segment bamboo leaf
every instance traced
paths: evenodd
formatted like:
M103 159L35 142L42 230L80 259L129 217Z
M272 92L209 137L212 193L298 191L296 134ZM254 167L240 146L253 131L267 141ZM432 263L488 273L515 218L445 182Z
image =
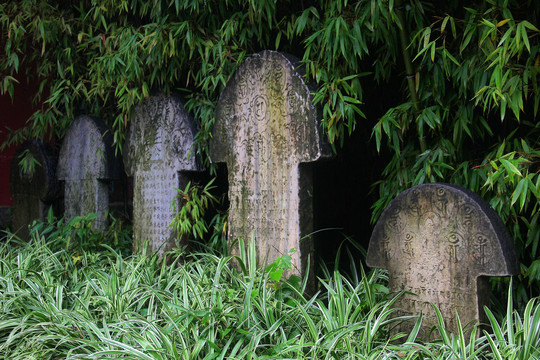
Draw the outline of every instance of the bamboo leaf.
M523 42L525 46L529 52L530 54L531 50L530 45L526 29L523 22L519 25L518 26L518 31L521 30L521 35Z
M497 29L498 28L504 25L510 21L510 19L506 19L499 21L496 25Z
M525 21L522 21L523 26L531 30L538 32L540 32L540 30L535 26L528 21L524 20Z
M441 25L441 33L443 33L446 27L447 23L450 18L451 17L447 15L443 20L442 24Z
M518 184L512 195L511 204L512 207L516 201L521 197L523 192L526 191L526 186L524 190L524 185L526 185L526 182L525 179L521 179L521 180Z
M516 175L520 177L524 177L523 176L517 167L511 162L505 159L500 159L501 163L510 175L511 174Z

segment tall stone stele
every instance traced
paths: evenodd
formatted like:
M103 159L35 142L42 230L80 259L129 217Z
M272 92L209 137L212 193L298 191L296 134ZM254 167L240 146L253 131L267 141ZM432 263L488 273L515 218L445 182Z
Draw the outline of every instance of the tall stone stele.
M127 174L134 177L133 222L134 252L143 251L143 245L147 242L147 252L157 252L161 258L165 252L174 248L177 240L173 230L169 226L174 217L171 205L177 195L175 188L183 188L191 178L189 172L200 170L194 153L191 152L196 131L193 121L178 98L171 96L158 95L150 97L135 109L134 116L131 120L124 149L124 163Z
M21 239L29 240L29 226L36 220L44 220L49 209L58 198L60 194L60 187L56 177L56 170L57 162L56 155L50 145L38 140L31 140L22 144L16 151L13 157L10 168L10 191L13 199L12 212L12 231L18 235ZM26 164L31 166L26 166L20 161L25 158L29 160Z
M506 276L518 273L518 261L514 245L501 219L489 205L477 195L465 189L447 184L434 183L416 186L401 193L386 208L375 226L368 249L367 262L368 266L388 269L390 292L409 291L399 297L394 306L399 309L398 315L423 315L422 327L418 337L428 340L438 337L438 331L431 332L438 323L432 304L436 305L442 313L447 330L458 333L456 312L467 335L472 329L472 325L484 321L483 306L488 304L489 296L488 276ZM401 323L397 330L407 332L413 328L414 321Z
M94 229L104 231L106 226L105 214L109 206L109 181L120 178L120 165L114 153L112 146L112 136L103 122L99 119L88 116L79 116L74 121L64 138L59 157L57 176L59 180L65 181L64 188L64 205L66 222L77 216L84 216L90 213L96 213L100 216L95 219L93 225Z
M313 254L313 243L309 235L313 231L312 178L310 167L305 164L331 155L329 147L324 144L319 133L319 118L310 94L310 90L296 67L298 63L290 57L275 51L263 51L247 59L238 69L223 91L217 105L210 149L211 160L216 163L226 163L228 168L229 200L228 241L230 245L239 238L249 241L255 237L259 265L268 264L291 249L297 250L292 255L293 274L304 277L308 259ZM238 247L232 247L232 253L237 255Z

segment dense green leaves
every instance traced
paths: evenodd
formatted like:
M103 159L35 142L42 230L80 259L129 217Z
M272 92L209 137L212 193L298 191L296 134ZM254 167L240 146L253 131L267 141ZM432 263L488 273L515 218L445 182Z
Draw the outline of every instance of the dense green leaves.
M26 137L40 136L51 130L61 137L76 112L87 112L100 115L112 126L116 145L121 146L131 109L153 91L174 91L186 89L188 100L187 107L196 114L207 115L214 105L221 90L237 64L245 57L246 51L251 52L270 42L270 35L263 26L275 27L275 5L271 2L263 3L187 1L170 3L158 1L107 1L103 2L81 1L78 6L66 6L59 2L46 3L28 0L0 5L0 17L3 29L9 29L4 40L6 45L1 64L3 77L2 92L13 93L13 86L22 58L26 65L26 77L41 82L39 97L45 96L46 108L34 115L30 120L30 127L22 131ZM198 119L211 124L211 117L204 116Z
M469 339L465 339L462 328L455 334L449 333L438 310L439 324L435 330L440 340L422 344L416 337L422 320L421 315L410 334L394 334L389 338L389 331L400 321L391 305L396 299L388 299L387 272L376 268L366 275L359 263L351 262L351 277L345 277L338 271L325 269L318 294L310 298L303 296L298 285L283 280L277 270L291 267L290 258L283 257L264 270L255 266L256 253L254 243L239 245L242 250L237 260L244 271L238 272L229 263L231 258L209 254L187 254L177 250L167 255L172 264L141 254L123 257L109 246L99 248L92 246L108 242L107 235L101 237L90 230L91 217L78 219L65 228L51 223L35 225L31 242L20 243L10 233L0 247L0 353L4 359L97 359L105 358L154 359L300 359L516 359L525 360L538 358L540 341L540 306L536 298L531 300L522 312L514 311L512 295L508 297L506 316L486 309L492 329L488 331L475 327ZM84 239L79 258L74 258L69 249L70 237L75 229L75 238Z
M57 1L20 0L1 3L0 24L2 31L0 58L1 93L14 95L14 84L27 78L39 84L36 101L45 103L30 119L26 128L12 134L9 143L49 133L61 137L75 115L82 112L102 116L111 127L119 150L134 106L154 91L181 91L187 99L186 106L200 124L197 152L205 162L207 143L211 136L214 108L221 91L240 63L250 54L267 48L293 53L300 59L307 77L313 83L314 102L321 108L323 129L331 143L342 144L350 132L372 130L372 146L383 155L387 165L375 187L380 196L373 206L373 222L396 194L411 186L426 182L441 181L465 186L486 198L507 222L521 254L523 283L537 283L540 278L537 227L540 180L538 163L540 129L537 121L540 98L538 83L540 60L539 2L534 0L432 1L408 0L306 0L302 1L282 0L151 0L80 0L73 4ZM517 301L525 302L525 288Z
M373 221L377 219L386 204L405 188L422 183L438 181L459 184L483 195L506 221L515 239L520 253L524 279L532 275L528 264L537 263L537 228L539 194L538 151L540 131L537 120L540 95L538 88L540 33L537 27L540 5L536 2L488 1L478 2L472 7L456 0L432 6L425 5L422 9L411 6L409 14L417 20L408 22L415 70L416 91L421 102L416 109L409 101L389 109L373 127L373 136L377 150L390 149L394 156L383 173L383 180L378 184L380 198L374 205ZM523 301L527 298L523 291L517 301ZM529 296L538 291L529 289Z
M389 305L384 299L384 271L376 270L355 283L335 273L324 281L323 297L304 298L298 287L279 278L272 279L273 272L282 267L291 267L284 258L266 271L255 266L255 249L253 244L246 246L238 260L246 271L239 273L229 265L230 257L219 257L208 253L188 255L177 250L168 256L172 263L159 262L156 256L138 255L124 259L110 247L95 252L90 248L83 251L77 262L66 249L70 231L58 228L56 232L44 231L43 224L32 231L34 235L30 244L17 244L14 238L0 246L0 354L11 359L39 358L43 359L70 358L192 359L215 358L336 358L355 358L384 351L386 344L387 324L391 323ZM371 303L365 303L365 292L370 292Z

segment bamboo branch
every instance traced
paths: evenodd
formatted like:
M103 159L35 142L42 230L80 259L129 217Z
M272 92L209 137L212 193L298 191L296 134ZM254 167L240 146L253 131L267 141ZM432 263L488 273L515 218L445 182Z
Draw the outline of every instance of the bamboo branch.
M410 94L413 104L415 112L415 115L417 115L419 111L419 101L418 96L416 92L415 75L412 64L408 49L408 34L407 34L405 18L402 9L403 9L402 0L396 0L396 6L395 10L398 20L400 24L399 34L406 74L407 81ZM426 149L426 145L424 137L419 137L420 146L423 153Z

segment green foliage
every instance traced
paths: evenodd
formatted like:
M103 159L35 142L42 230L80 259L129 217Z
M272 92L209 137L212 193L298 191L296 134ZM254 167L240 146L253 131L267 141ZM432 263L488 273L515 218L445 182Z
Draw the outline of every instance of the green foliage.
M205 242L208 247L226 256L227 252L226 232L225 230L227 217L218 212L209 220L207 214L208 208L213 208L222 201L216 198L212 191L216 187L213 186L214 178L203 187L197 184L192 184L189 182L183 190L176 188L178 194L171 204L172 211L175 215L169 226L173 228L179 238L186 237L199 242ZM209 228L212 230L210 233Z
M314 83L313 100L321 109L323 128L332 144L342 144L347 134L357 129L372 128L373 147L383 155L388 164L374 187L380 197L373 205L373 223L377 220L386 205L400 192L414 185L438 181L461 185L482 195L502 216L516 241L522 264L519 284L516 288L516 301L522 308L531 296L539 293L540 273L538 214L540 179L538 164L540 129L537 119L540 100L538 81L540 62L539 1L485 0L471 3L461 0L438 1L400 0L273 1L269 0L132 0L81 0L75 5L60 1L19 0L0 3L0 25L2 32L0 59L1 93L14 95L14 85L25 77L40 84L35 101L45 104L29 119L27 127L13 133L5 145L48 133L61 138L76 114L83 112L103 117L111 127L119 151L133 107L154 91L182 91L187 100L186 106L200 124L195 153L208 165L207 148L212 129L214 109L223 87L246 56L266 48L289 52L300 58L307 78Z
M265 270L273 284L276 289L281 288L281 292L286 293L286 292L303 294L307 284L297 275L287 275L286 271L292 270L292 259L291 255L297 250L291 249L288 254L284 254L276 258L274 262L266 267ZM290 299L287 303L291 304ZM309 272L308 268L305 273Z
M280 282L283 276L284 270L292 270L292 258L289 254L295 253L295 249L291 249L288 254L285 254L278 257L276 259L272 264L268 265L265 269L266 272L268 272L270 279L271 279L277 282Z
M30 236L33 238L48 238L49 242L48 247L54 251L66 251L71 254L74 262L80 261L82 254L86 252L94 252L106 249L104 246L109 246L113 248L120 254L126 255L130 254L132 250L131 229L124 224L121 220L117 219L108 213L105 216L109 224L106 231L96 230L93 225L95 220L100 216L95 213L91 213L86 216L77 216L66 223L63 218L59 219L55 218L51 208L48 213L46 221L35 221L30 228Z
M40 84L36 99L46 104L29 119L29 126L15 133L6 144L26 138L40 137L49 132L61 138L76 113L84 112L102 116L113 129L114 140L120 149L132 109L153 91L171 91L184 90L188 100L186 106L202 123L199 138L203 142L208 138L215 104L220 92L229 77L248 52L269 44L271 32L265 30L276 25L275 7L271 2L219 1L99 1L82 1L75 5L55 1L46 3L33 0L24 0L0 4L0 21L3 37L3 49L0 67L2 74L1 92L12 94L22 63L26 66L24 76Z
M511 292L509 296L507 315L487 312L493 331L486 331L477 338L464 339L462 330L457 334L450 334L441 322L438 328L442 340L424 344L416 341L417 327L409 334L398 334L389 340L389 330L401 319L393 318L392 300L388 300L385 285L388 279L384 271L376 269L368 274L353 271L350 278L343 277L337 270L321 279L322 285L318 294L311 298L304 297L301 290L280 279L281 286L276 286L268 271L254 267L256 255L254 243L239 245L243 249L238 260L244 263L245 272L238 272L229 265L230 257L219 257L208 253L183 254L177 249L172 265L161 261L155 256L135 255L124 258L111 247L105 245L97 251L82 249L80 260L75 260L69 251L55 245L56 232L39 235L39 231L33 231L30 243L19 243L12 237L0 246L0 354L7 359L70 359L119 358L142 359L206 359L235 358L286 359L533 359L539 356L540 336L538 329L540 310L537 300L531 300L522 314L513 310ZM275 268L288 265L279 262Z
M25 149L19 156L19 160L20 159L18 164L24 172L24 173L33 174L34 170L41 165L37 159L32 154L29 149Z
M429 182L446 182L463 186L482 195L504 219L514 238L522 264L521 281L516 290L516 299L522 308L529 298L538 293L537 250L539 240L537 226L540 189L540 175L538 171L538 147L540 128L536 120L540 96L537 77L539 70L540 31L533 24L537 24L540 7L539 2L485 1L476 3L474 8L461 7L461 2L451 1L433 6L412 6L409 10L410 51L414 51L415 83L419 104L408 101L389 109L374 126L373 133L377 150L389 150L392 157L382 175L383 179L377 185L380 196L373 208L372 222L376 220L388 203L400 192L411 186Z
M212 186L213 179L203 188L193 185L189 181L184 190L175 188L178 193L177 197L171 204L172 211L176 214L171 225L179 237L183 235L191 235L195 238L202 239L204 234L208 231L204 218L205 213L208 208L216 203L217 199L209 191L216 187Z
M489 320L493 333L489 334L484 331L490 347L493 354L493 358L498 360L507 359L518 359L520 360L540 358L540 318L540 308L537 303L538 298L532 299L528 302L522 315L513 309L513 304L512 293L509 292L507 304L507 309L506 316L499 323L495 316L487 307L485 311Z
M336 274L325 286L333 291L323 300L304 298L298 290L270 286L274 282L264 270L252 267L249 273L239 273L228 266L230 258L218 257L207 253L182 256L182 262L168 265L154 257L137 255L124 259L110 247L98 252L84 252L81 260L76 265L68 251L51 249L51 239L34 233L31 243L18 245L17 251L12 251L13 243L5 243L0 250L0 352L5 358L20 359L31 357L45 359L66 358L70 359L83 358L185 359L214 358L339 358L367 354L361 333L371 332L371 319L380 319L384 326L386 314L380 308L357 307L364 297L365 285L371 287L380 280L380 270L356 287ZM328 318L342 302L355 311L350 323L334 324ZM242 258L254 265L254 243L246 247ZM370 343L371 353L385 348L377 335Z

